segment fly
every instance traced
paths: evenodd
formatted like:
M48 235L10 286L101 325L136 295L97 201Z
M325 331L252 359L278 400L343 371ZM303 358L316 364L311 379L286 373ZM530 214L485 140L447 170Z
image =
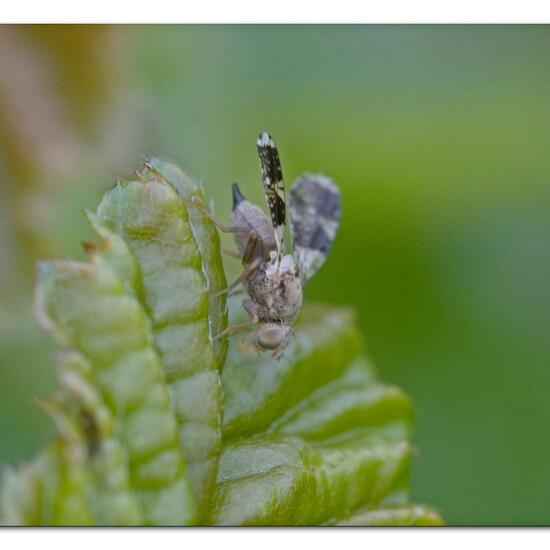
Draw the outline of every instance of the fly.
M231 326L215 336L215 340L254 327L253 341L260 350L271 350L275 358L280 358L292 335L292 328L302 307L303 287L325 262L339 226L341 203L339 188L333 180L323 175L302 174L291 186L288 199L290 230L293 245L292 254L285 254L284 232L286 225L287 204L281 165L276 144L268 133L264 132L256 139L265 196L270 216L266 215L260 207L247 200L242 194L237 183L232 184L233 206L231 224L225 225L208 211L198 197L193 197L193 201L216 225L220 230L233 234L244 269L240 276L225 289L211 297L231 292L242 284L247 294L242 305L251 318L251 322Z

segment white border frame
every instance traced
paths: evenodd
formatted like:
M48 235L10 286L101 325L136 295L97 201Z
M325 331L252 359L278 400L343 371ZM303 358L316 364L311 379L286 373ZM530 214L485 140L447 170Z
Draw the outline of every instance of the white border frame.
M319 0L157 0L146 2L142 0L95 0L91 2L76 2L72 0L19 0L15 2L4 0L0 14L0 22L9 23L550 23L550 3L546 0L525 0L521 1L499 0L464 0L460 1L430 0L339 0L335 2Z

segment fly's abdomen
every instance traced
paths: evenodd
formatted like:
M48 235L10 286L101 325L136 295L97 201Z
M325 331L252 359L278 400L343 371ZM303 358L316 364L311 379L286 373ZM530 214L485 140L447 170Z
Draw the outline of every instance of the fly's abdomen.
M263 211L259 207L248 201L244 200L235 205L232 215L232 226L243 229L243 232L239 232L234 234L236 244L241 255L245 255L251 237L254 232L257 237L256 244L252 247L252 251L249 255L249 264L259 256L264 260L269 260L271 251L276 250L276 242L272 226L270 221Z

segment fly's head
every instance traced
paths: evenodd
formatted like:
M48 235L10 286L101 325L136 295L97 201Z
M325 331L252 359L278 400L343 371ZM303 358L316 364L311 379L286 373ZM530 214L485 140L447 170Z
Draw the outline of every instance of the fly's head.
M290 340L292 334L292 330L290 326L279 322L267 322L259 324L259 325L253 336L254 345L261 351L273 351L272 356L277 359L280 359L282 353L287 346Z

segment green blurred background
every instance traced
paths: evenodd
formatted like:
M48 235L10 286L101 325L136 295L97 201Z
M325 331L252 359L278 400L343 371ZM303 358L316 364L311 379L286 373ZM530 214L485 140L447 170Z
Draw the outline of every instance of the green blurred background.
M414 501L436 505L450 524L550 524L550 74L550 27L538 26L235 26L33 27L0 27L0 462L16 462L30 457L54 432L33 400L54 387L54 370L49 358L54 346L39 332L31 311L34 265L39 258L84 257L78 242L92 236L80 211L92 207L117 176L127 177L146 154L167 155L202 180L221 218L229 214L229 184L237 179L248 198L263 202L254 142L259 131L268 129L278 142L287 184L303 171L321 171L337 179L343 191L343 222L329 262L307 288L307 298L355 307L370 351L384 380L403 386L418 406L413 487ZM235 260L227 259L228 272L236 272Z

